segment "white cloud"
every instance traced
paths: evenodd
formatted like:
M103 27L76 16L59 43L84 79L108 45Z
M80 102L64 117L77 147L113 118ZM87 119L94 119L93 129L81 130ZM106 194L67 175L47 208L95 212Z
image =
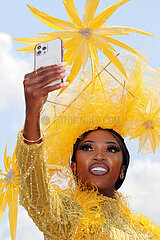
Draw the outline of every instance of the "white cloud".
M0 111L2 111L7 108L13 108L17 107L21 104L23 103L23 80L24 76L30 69L29 63L26 61L14 56L12 52L12 41L11 36L5 33L0 33L0 99Z
M141 212L146 216L151 216L153 220L160 224L159 215L160 217L160 210L159 206L160 200L160 185L159 187L160 181L160 162L153 161L155 160L153 159L146 159L144 160L138 160L129 168L125 182L121 189L121 192L127 194L125 195L129 196L130 202L131 207L135 210Z
M17 240L22 240L20 239L27 240L33 240L37 239L39 240L43 240L43 233L39 231L37 227L36 227L34 223L28 215L26 211L22 208L21 207L21 211L19 213L18 219Z

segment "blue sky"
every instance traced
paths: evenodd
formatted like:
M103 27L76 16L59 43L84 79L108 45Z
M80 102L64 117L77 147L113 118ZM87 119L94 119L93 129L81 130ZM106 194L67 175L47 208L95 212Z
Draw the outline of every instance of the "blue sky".
M13 37L35 37L37 32L50 31L51 29L34 17L27 7L27 3L53 16L66 20L68 20L62 0L29 0L6 0L1 2L0 11L0 95L1 99L0 106L0 130L1 134L0 141L0 168L2 168L3 154L6 143L10 139L8 150L9 153L12 154L16 140L17 133L22 128L24 119L24 106L22 82L24 74L33 69L33 58L32 54L28 54L16 52L17 48L23 47L23 45L12 40ZM150 1L142 0L132 0L123 6L109 19L108 24L135 27L150 32L158 38L153 38L141 35L135 34L121 38L121 39L132 46L142 53L145 48L145 54L150 63L153 68L159 67L160 59L160 17L159 13L160 5L160 0L154 0ZM128 178L122 190L132 196L131 203L133 207L147 215L150 214L157 222L159 213L156 211L159 207L158 203L160 200L160 193L157 189L157 184L160 179L158 172L160 169L160 150L155 154L145 155L137 154L137 141L127 141L131 154L132 163ZM28 229L33 230L33 238L25 238L31 240L41 238L38 231L35 231L34 226L26 216L22 208L19 215L24 217L27 224L24 223L23 230ZM0 240L2 236L4 240L10 239L8 234L9 230L7 226L7 217L5 216L0 226ZM101 0L97 12L103 9L116 1L113 0ZM82 8L84 1L74 0L82 17ZM18 224L18 231L17 240L21 239L22 230L22 226ZM154 203L153 205L151 197L154 193ZM5 226L5 233L1 230Z

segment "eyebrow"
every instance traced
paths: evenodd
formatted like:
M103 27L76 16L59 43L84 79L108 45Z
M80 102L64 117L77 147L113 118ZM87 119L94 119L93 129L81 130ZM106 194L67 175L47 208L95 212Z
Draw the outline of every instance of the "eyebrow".
M109 141L110 142L105 142L105 144L112 144L119 145L115 142ZM91 140L87 140L85 141L81 144L88 142L97 143L95 141Z

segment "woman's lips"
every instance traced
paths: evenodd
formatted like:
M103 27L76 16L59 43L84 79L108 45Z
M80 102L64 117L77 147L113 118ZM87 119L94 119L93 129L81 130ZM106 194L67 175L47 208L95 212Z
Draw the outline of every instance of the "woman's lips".
M89 168L89 172L94 175L99 176L101 176L109 173L109 169L107 165L103 163L94 163L96 164L92 164Z

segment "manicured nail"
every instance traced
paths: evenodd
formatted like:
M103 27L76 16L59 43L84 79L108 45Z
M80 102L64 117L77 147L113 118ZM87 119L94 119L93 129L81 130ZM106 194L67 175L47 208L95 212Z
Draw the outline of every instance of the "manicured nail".
M64 66L65 70L71 69L71 66L65 66L65 68Z
M69 84L69 82L64 82L64 85L62 86L68 86Z
M63 72L65 73L61 73L60 76L61 77L63 78L64 77L70 74L69 72Z
M59 71L63 71L70 70L70 67L68 66L62 66Z
M60 87L64 87L70 84L68 82L64 82L60 84Z
M66 62L61 62L56 65L60 67L66 65L68 63Z

